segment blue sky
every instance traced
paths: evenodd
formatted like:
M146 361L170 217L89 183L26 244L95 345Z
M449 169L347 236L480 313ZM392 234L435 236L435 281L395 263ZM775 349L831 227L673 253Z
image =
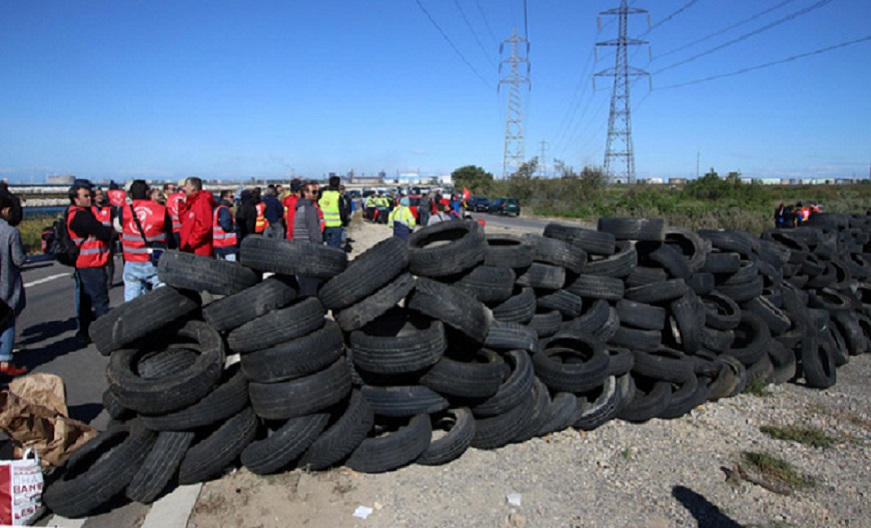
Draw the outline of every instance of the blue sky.
M501 176L508 88L495 89L508 70L498 44L517 30L528 31L531 90L524 90L525 157L557 158L576 168L603 163L612 79L598 78L593 92L592 73L614 67L614 49L602 49L594 61L595 42L617 37L616 17L602 17L602 32L597 28L597 13L620 5L618 0L527 0L523 0L211 1L0 1L0 177L41 182L47 175L73 173L82 177L176 179L190 175L224 179L302 176L317 178L328 172L444 174L466 164L478 165ZM630 0L630 6L648 10L653 28L648 34L646 15L630 16L629 34L651 43L630 51L630 64L654 74L631 85L632 124L637 177L694 177L697 166L756 177L867 177L871 160L871 40L734 76L677 87L673 86L789 58L871 35L871 3L866 0ZM815 9L711 53L704 53L815 5ZM728 31L687 46L767 10L771 11Z

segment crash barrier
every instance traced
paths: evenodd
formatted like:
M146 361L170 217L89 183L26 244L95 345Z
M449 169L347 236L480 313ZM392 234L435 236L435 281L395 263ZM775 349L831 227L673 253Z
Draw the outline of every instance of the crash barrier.
M319 470L341 464L362 472L385 472L411 463L439 465L460 457L467 448L491 449L572 427L590 431L615 418L631 422L680 417L702 403L739 394L749 382L798 382L817 389L834 385L838 367L868 350L871 265L868 259L870 217L818 214L800 229L766 231L759 239L740 231L692 230L668 226L660 219L602 218L596 230L551 223L541 236L487 235L476 221L442 223L416 232L407 240L385 239L349 263L344 251L300 242L250 237L242 242L238 264L168 250L159 262L159 276L167 285L114 309L91 325L90 334L100 353L110 356L104 405L118 423L78 450L47 486L45 503L68 518L86 515L119 494L147 504L176 485L213 479L238 460L253 473L264 474L304 467ZM296 276L323 280L317 297L300 298ZM226 356L239 353L240 361L226 367ZM215 301L203 305L203 290Z

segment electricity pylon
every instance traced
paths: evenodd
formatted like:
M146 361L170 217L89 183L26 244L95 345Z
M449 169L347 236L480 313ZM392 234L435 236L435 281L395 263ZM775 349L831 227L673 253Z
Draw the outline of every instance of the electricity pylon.
M505 134L505 143L503 163L503 180L510 174L509 167L513 166L517 170L525 161L525 150L523 124L523 113L521 91L521 84L526 83L531 86L529 78L529 60L525 57L520 55L520 45L525 43L527 56L529 51L529 44L527 40L519 35L516 27L511 37L500 44L500 54L502 53L504 44L508 42L511 46L511 56L501 61L499 67L500 73L503 63L511 64L509 76L499 81L499 88L503 84L509 84ZM520 68L521 63L526 63L526 75L521 75Z
M604 168L608 183L635 183L635 171L634 152L631 131L629 77L650 75L645 71L628 65L628 46L647 44L647 42L627 37L628 15L647 13L646 10L628 7L627 0L621 0L620 7L601 12L600 15L619 15L619 38L596 43L596 46L617 46L615 67L607 69L595 74L595 76L614 76L614 82L610 107L609 121L604 164Z

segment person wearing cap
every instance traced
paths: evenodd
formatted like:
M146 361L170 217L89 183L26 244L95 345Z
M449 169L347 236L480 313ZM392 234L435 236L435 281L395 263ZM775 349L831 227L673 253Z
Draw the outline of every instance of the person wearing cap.
M16 376L27 372L27 368L17 367L13 364L13 352L15 336L15 325L16 319L26 306L25 290L20 268L26 263L27 257L19 229L16 227L20 221L15 212L16 207L20 208L20 203L16 197L6 189L0 189L0 299L3 305L0 327L0 373L10 376Z
M91 322L109 311L109 299L107 283L107 267L110 256L110 246L115 236L115 230L101 223L92 213L92 187L89 181L77 181L69 190L70 205L67 210L67 220L66 225L71 239L80 249L75 265L77 320L77 339L84 343L90 343L88 332Z
M410 208L410 199L407 197L402 197L399 201L399 205L389 213L388 224L393 227L393 236L403 239L407 239L409 235L413 230L416 224L414 216Z

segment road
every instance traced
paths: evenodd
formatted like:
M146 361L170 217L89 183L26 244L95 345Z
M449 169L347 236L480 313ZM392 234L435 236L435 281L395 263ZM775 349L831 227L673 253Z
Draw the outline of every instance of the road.
M475 220L481 219L485 220L487 226L522 229L531 232L542 233L547 223L556 222L567 224L576 224L580 226L595 229L597 226L586 223L582 223L576 220L568 219L554 219L504 216L496 214L493 215L485 213L470 213Z

